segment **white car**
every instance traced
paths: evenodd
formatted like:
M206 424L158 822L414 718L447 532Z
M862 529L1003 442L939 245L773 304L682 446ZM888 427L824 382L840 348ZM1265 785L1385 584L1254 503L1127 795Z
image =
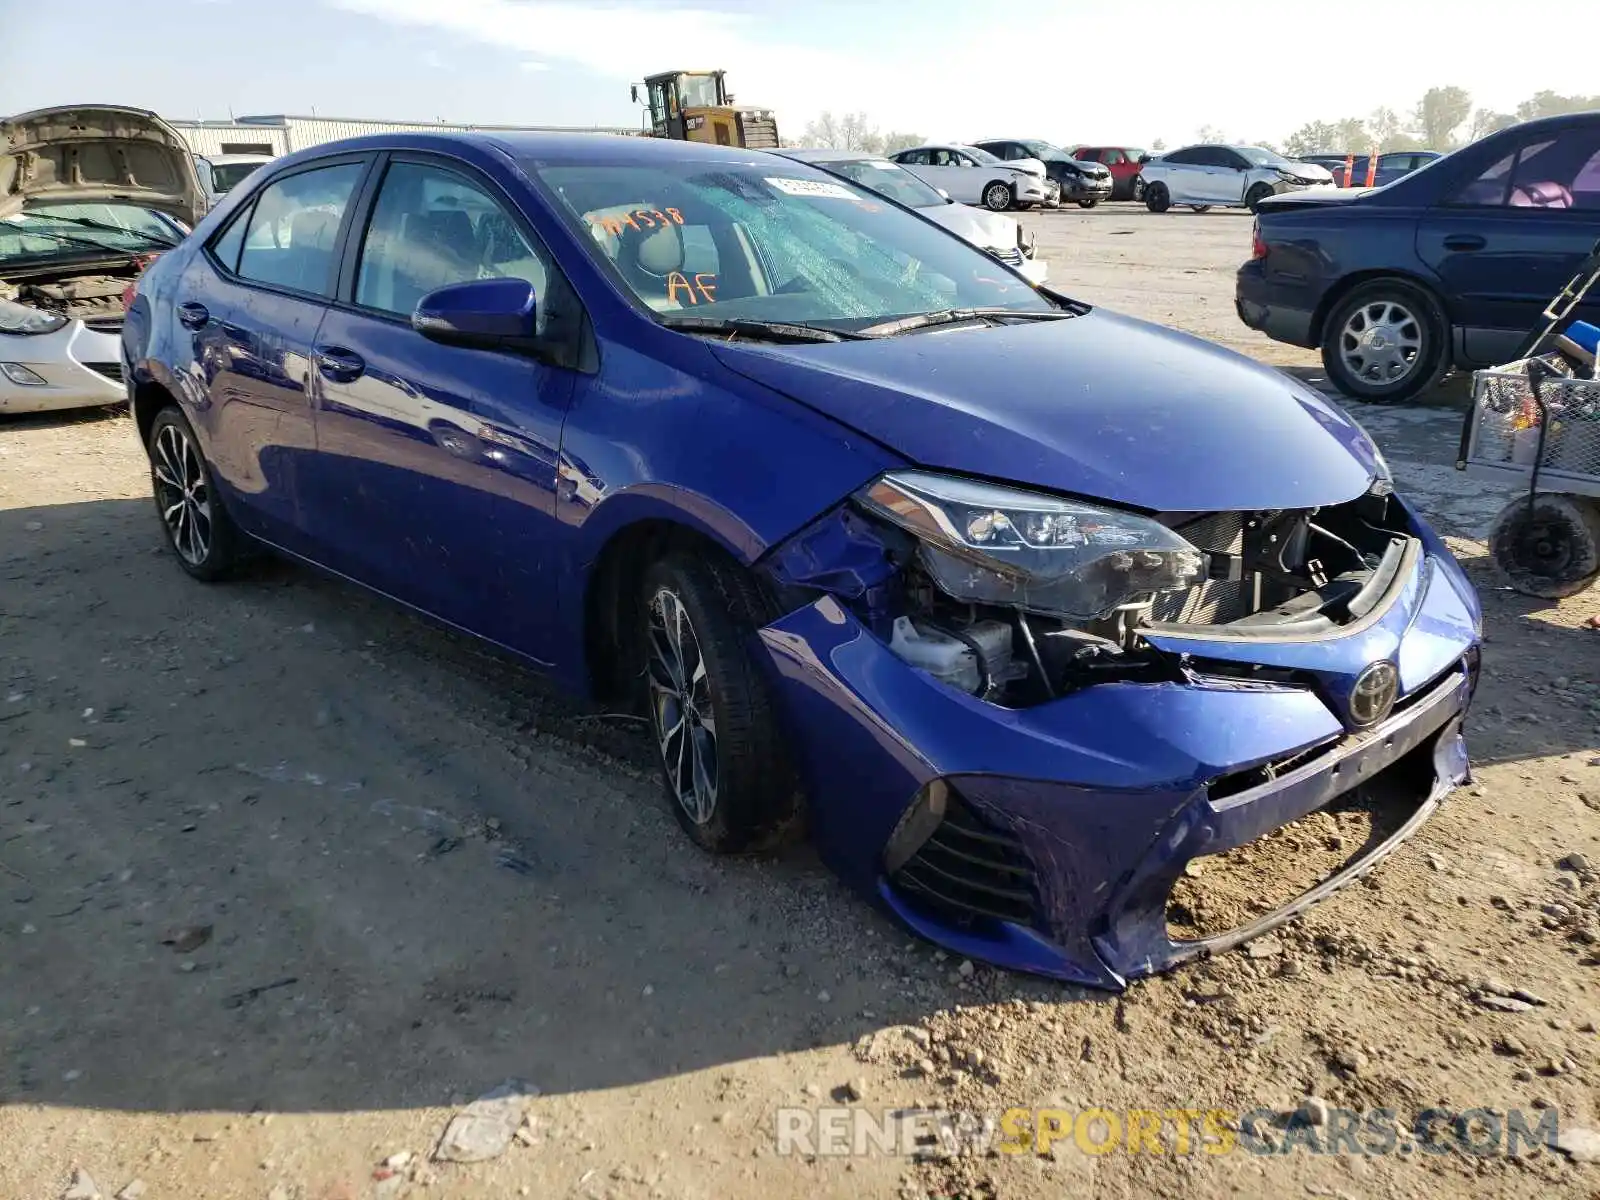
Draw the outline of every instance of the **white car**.
M198 176L206 198L207 211L214 206L225 194L261 167L274 161L274 156L255 153L235 153L204 156L196 155L195 160Z
M1163 213L1174 205L1186 205L1201 213L1212 207L1245 207L1254 212L1262 199L1284 192L1335 187L1332 175L1322 166L1288 159L1263 147L1212 145L1195 145L1144 160L1140 172L1145 202L1150 212Z
M883 157L857 151L826 149L784 149L773 153L829 171L910 208L1018 271L1034 286L1044 283L1048 274L1047 264L1035 258L1035 240L1015 219L998 213L974 211L933 187L907 169Z
M0 414L28 413L116 404L127 399L122 380L120 334L128 289L154 257L181 242L203 212L204 200L191 156L180 135L152 112L115 106L92 105L39 110L0 121Z
M966 145L925 145L897 152L889 157L935 187L943 190L962 204L980 205L994 212L1059 203L1059 186L1049 179L1044 163L1034 158L1005 161L980 148Z

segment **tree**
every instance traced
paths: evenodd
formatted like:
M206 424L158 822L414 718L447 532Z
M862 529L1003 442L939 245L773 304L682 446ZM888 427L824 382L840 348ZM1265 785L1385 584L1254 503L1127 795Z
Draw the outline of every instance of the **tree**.
M1202 126L1197 130L1196 137L1197 143L1212 144L1227 144L1232 140L1219 128L1208 124Z
M1166 148L1166 143L1164 139L1157 137L1151 144L1151 151L1158 154L1164 152Z
M921 134L892 131L883 136L881 152L885 154L892 154L898 151L914 147L925 143L927 139Z
M1513 114L1498 112L1480 107L1473 114L1469 130L1469 140L1474 141L1517 123L1518 118Z
M1581 95L1566 96L1545 90L1518 105L1515 116L1517 121L1524 121L1569 113L1600 110L1600 95L1585 96Z
M1318 154L1333 154L1346 151L1341 143L1338 128L1333 124L1321 121L1312 121L1302 126L1285 140L1285 152L1294 158Z
M881 152L885 140L865 112L848 113L836 118L830 111L823 111L817 118L806 126L802 139L804 145L876 153Z
M1463 88L1452 86L1430 88L1423 96L1416 109L1414 124L1425 145L1430 149L1447 150L1457 145L1457 132L1473 113L1470 94Z

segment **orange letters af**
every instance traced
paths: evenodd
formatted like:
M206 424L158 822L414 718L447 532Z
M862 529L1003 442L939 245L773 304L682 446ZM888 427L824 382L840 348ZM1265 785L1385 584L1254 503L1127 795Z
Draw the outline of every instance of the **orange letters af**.
M693 276L693 282L681 272L672 272L667 277L667 295L669 300L678 301L680 288L690 305L697 305L703 301L708 304L715 303L715 293L717 285L717 275L710 273L698 273Z

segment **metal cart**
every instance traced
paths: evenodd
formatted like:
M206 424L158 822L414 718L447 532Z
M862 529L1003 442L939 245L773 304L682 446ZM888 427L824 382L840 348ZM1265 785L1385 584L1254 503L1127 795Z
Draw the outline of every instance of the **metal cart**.
M1472 478L1525 488L1526 493L1509 503L1494 520L1488 539L1492 558L1516 590L1532 596L1557 600L1583 590L1600 578L1600 379L1576 377L1541 355L1549 349L1600 276L1599 245L1574 278L1543 312L1546 324L1524 344L1516 361L1473 373L1472 405L1464 424L1456 466Z

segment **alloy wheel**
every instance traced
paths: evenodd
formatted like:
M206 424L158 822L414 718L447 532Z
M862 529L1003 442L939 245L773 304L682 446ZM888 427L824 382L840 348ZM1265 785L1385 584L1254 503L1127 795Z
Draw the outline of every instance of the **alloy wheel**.
M649 604L649 658L647 672L652 723L671 789L683 811L698 825L708 824L715 812L719 792L717 727L705 662L698 639L681 599L671 589L659 588Z
M995 184L990 187L985 195L985 205L993 211L1003 211L1009 207L1011 202L1009 190L1002 184Z
M1343 364L1354 378L1373 384L1390 384L1405 379L1421 360L1423 329L1420 319L1406 306L1391 299L1380 299L1359 307L1350 314L1340 334L1339 351Z
M158 506L174 549L190 566L197 566L205 561L210 551L213 533L213 517L211 493L198 451L189 437L176 424L166 424L159 429L153 446L152 471Z

